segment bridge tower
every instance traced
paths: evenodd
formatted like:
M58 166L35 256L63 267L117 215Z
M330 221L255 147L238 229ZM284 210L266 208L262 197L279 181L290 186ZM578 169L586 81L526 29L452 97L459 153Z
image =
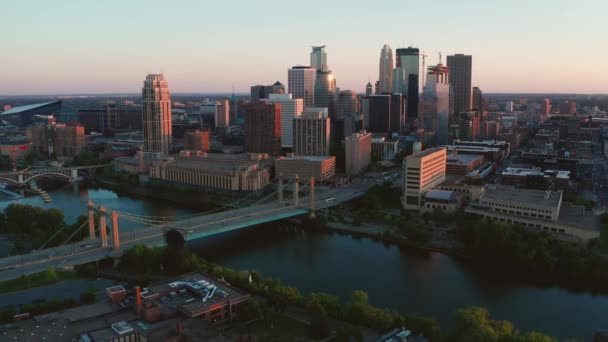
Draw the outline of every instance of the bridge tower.
M88 216L89 234L89 239L95 239L95 208L93 202L89 200L87 203Z
M299 178L297 174L296 174L294 178L293 189L294 204L295 206L299 205Z
M102 245L102 249L107 247L108 239L107 235L106 218L107 212L105 208L101 207L100 206L99 210L100 232Z
M309 208L310 212L309 214L310 218L315 218L315 196L314 192L315 190L315 181L314 177L311 177L310 180L310 185L309 183L310 191L309 200L310 200L309 204Z
M118 212L114 211L112 211L111 215L111 219L113 238L113 247L114 251L116 251L120 250L120 240L119 236L118 217Z

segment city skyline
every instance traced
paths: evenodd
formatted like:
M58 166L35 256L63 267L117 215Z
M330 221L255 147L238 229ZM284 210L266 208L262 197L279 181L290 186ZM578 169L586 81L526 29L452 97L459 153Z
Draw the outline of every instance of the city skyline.
M375 84L378 70L378 53L386 43L394 49L415 46L428 55L427 65L437 64L439 50L445 56L458 53L474 56L473 85L480 86L486 93L608 93L604 83L608 76L608 49L602 44L606 29L602 26L601 17L608 5L600 1L588 1L578 6L568 6L568 19L555 23L550 18L563 15L558 9L570 4L565 1L512 2L498 9L492 4L477 1L455 4L445 1L405 4L396 2L379 6L370 3L350 7L348 16L344 14L341 0L323 4L324 11L319 11L314 0L296 16L288 15L294 8L289 4L270 10L245 2L207 5L188 1L144 6L138 1L125 3L116 1L86 4L63 1L52 2L11 2L5 5L5 16L0 27L6 34L0 40L5 49L0 58L0 95L57 94L136 93L143 75L162 72L171 80L173 93L230 93L234 87L236 93L245 93L253 84L271 84L278 80L287 85L287 70L295 65L308 65L311 46L326 45L327 63L337 79L339 89L363 93L368 80ZM427 15L411 16L407 23L398 19L411 12L420 13L433 12L434 20L431 26ZM318 22L331 23L325 31L309 26L312 17ZM265 37L276 43L274 49L262 48ZM149 25L149 18L162 18L158 25ZM205 13L223 13L227 15L207 15L200 21L200 15ZM565 46L573 55L563 54ZM112 18L112 25L107 25L108 18ZM463 22L466 17L476 19ZM159 46L155 39L163 40Z

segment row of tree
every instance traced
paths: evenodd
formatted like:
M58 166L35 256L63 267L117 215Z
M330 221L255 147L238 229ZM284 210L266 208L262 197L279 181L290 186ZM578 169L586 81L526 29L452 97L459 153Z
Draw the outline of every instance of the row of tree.
M165 252L167 248L154 248L138 245L127 251L121 259L119 269L136 274L144 274L150 277L160 272L171 275L194 271L203 272L224 280L255 295L265 298L268 306L278 313L290 306L298 306L306 308L315 318L313 327L324 327L328 318L333 318L345 321L355 326L366 326L382 332L398 327L405 326L414 331L422 333L432 341L471 341L468 337L475 332L473 328L461 329L456 336L445 336L436 320L415 314L405 315L389 309L378 308L370 304L366 292L359 290L353 291L350 300L344 303L337 297L326 293L318 292L305 296L295 287L283 285L279 280L263 276L255 271L236 271L210 262L183 249L179 254ZM245 309L245 319L263 316L264 308L260 301L252 300ZM542 339L525 339L513 328L510 340L499 339L483 341L539 341L547 342L555 340L543 335L535 333L529 336L542 337ZM459 312L460 317L464 322L468 315L477 314L476 310ZM342 333L346 336L357 337L356 330L345 329Z

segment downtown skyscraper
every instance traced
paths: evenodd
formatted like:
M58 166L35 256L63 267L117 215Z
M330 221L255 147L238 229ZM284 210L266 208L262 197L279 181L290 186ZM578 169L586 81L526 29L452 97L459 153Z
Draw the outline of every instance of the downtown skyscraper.
M449 118L452 111L450 107L450 93L449 68L440 63L436 66L432 66L428 68L428 72L423 92L422 107L422 125L425 132L435 132L435 143L438 145L447 145L449 132Z
M456 54L447 56L447 65L450 70L450 77L453 90L454 109L454 113L458 114L462 112L467 112L471 110L472 104L472 55Z
M379 79L378 77L379 85L379 93L391 93L393 88L393 70L394 66L393 59L393 54L392 50L389 45L384 45L381 52L379 63Z
M314 103L315 107L322 107L327 108L329 113L329 117L333 120L335 117L336 86L336 79L331 71L318 71L317 74L314 89Z
M420 52L418 48L409 47L407 48L401 48L396 50L396 66L393 78L393 92L400 93L407 96L407 118L410 123L418 118L420 85Z
M293 99L302 99L303 101L304 108L314 107L314 93L317 71L313 67L305 66L295 66L288 70L288 91L292 96Z
M310 55L310 66L319 72L323 72L328 70L327 61L327 55L325 51L325 46L313 46L312 51Z
M146 158L153 159L158 159L169 154L171 147L172 131L170 90L167 82L162 74L149 74L144 81L144 85L142 91L142 106L143 122L144 144L144 153Z

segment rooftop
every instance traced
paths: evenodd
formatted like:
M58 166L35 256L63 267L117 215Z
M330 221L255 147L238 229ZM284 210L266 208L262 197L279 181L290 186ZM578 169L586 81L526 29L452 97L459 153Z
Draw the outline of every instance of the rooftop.
M278 160L276 161L285 160L291 161L296 160L304 160L321 162L332 159L336 159L335 158L334 156L304 156L296 155L294 156L290 156L276 159Z
M435 148L430 148L422 151L418 153L408 156L407 158L413 157L417 157L419 158L427 156L433 153L439 152L443 150L445 151L446 150L445 147L433 147Z
M458 164L459 165L466 165L470 164L476 160L484 157L477 155L470 155L456 154L452 154L447 157L447 161L446 161L448 165Z
M510 202L514 203L555 208L558 208L562 197L562 190L554 191L550 191L523 189L519 189L511 186L495 185L487 185L480 199Z
M425 199L433 201L432 200L446 201L451 201L455 199L455 194L453 191L441 190L439 190L433 189L428 191L425 195Z
M580 229L591 230L595 231L599 230L599 224L598 217L594 215L594 213L590 211L586 211L584 206L574 205L570 203L563 203L560 209L558 220L560 223L571 226L576 227Z
M41 103L22 106L15 107L7 111L0 113L0 115L6 115L19 113L38 108L53 104L61 103L61 101L54 101L50 102L47 102Z

